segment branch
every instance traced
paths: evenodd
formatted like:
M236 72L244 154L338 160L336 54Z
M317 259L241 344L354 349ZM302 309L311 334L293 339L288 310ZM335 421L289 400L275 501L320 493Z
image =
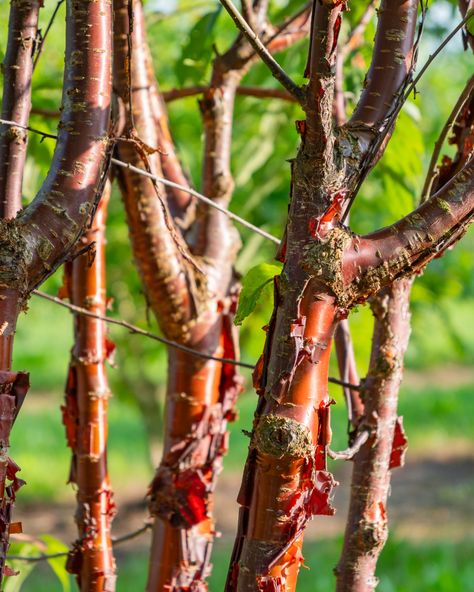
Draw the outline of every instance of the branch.
M99 0L95 2L81 2L81 9L74 9L69 3L66 30L67 36L61 119L56 147L49 173L34 201L23 210L8 229L10 233L17 232L20 239L16 247L19 252L20 261L16 261L10 280L23 298L54 271L68 256L99 200L106 179L110 152L109 135L111 79L110 75L112 46L110 38L112 9L108 0ZM89 34L84 35L85 28Z
M379 17L372 60L361 97L348 124L349 129L366 128L378 132L391 112L413 69L413 52L417 18L418 0L405 0L398 2L383 0L378 13ZM363 137L370 136L370 131L365 131Z
M357 368L348 320L341 320L336 329L334 338L340 377L344 382L355 385L359 383ZM360 388L354 389L348 386L343 386L344 394L348 412L348 421L355 427L358 420L363 412L363 404L360 395Z
M328 449L327 453L330 458L334 460L352 460L360 450L362 446L366 443L370 435L370 431L366 430L363 430L358 433L353 445L346 449L338 452L334 451L329 448Z
M2 66L2 71L4 75L1 117L3 125L0 126L0 218L12 219L16 214L21 208L21 200L23 171L26 158L27 142L28 137L24 132L24 128L28 123L31 106L31 82L33 67L33 53L37 32L39 8L43 3L39 0L33 0L29 2L11 2L8 29L8 38L5 56ZM13 120L19 123L22 127L8 127L2 120Z
M236 94L242 96L250 96L258 98L273 98L292 102L296 101L295 97L285 90L281 89L267 88L257 87L239 86L236 91ZM203 94L210 87L204 86L193 86L195 87L178 88L167 91L162 91L161 94L165 102L172 102L179 99Z
M33 69L35 69L39 60L41 56L46 39L49 33L57 15L59 9L65 0L58 0L57 4L51 16L46 28L45 33L41 35L39 43L36 49L36 55L34 56Z
M222 4L236 24L238 28L247 39L258 55L270 70L273 76L294 96L297 101L301 103L303 99L303 93L301 89L286 73L276 61L256 34L250 27L234 5L231 0L221 0Z
M467 105L472 103L474 96L474 76L469 79L456 104L449 116L436 142L429 165L420 201L424 202L431 194L434 186L440 187L444 184L439 179L440 172L438 168L438 163L441 152L448 136L453 129L461 114L465 109ZM460 147L458 144L458 153Z
M345 280L349 285L348 298L352 303L365 301L369 296L399 277L412 275L421 271L430 260L441 255L444 251L463 236L474 217L474 159L471 159L463 169L436 193L410 214L388 227L364 237L352 237L345 252L343 265Z

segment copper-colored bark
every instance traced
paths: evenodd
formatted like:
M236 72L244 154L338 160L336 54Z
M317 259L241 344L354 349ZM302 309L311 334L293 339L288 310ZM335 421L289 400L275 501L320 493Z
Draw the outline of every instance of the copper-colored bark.
M77 485L77 504L76 519L79 537L70 554L67 566L68 572L76 574L80 590L91 592L113 591L115 587L115 564L112 551L110 528L115 509L107 468L107 405L110 394L106 374L106 362L112 345L107 340L105 323L99 320L77 315L74 322L74 332L75 342L72 350L63 416L68 442L73 454L69 481ZM94 244L90 250L79 256L69 265L69 276L66 281L71 303L101 315L105 315L107 306L105 277L105 220L110 188L108 183L92 224L78 244L84 246Z
M2 66L3 78L3 90L1 117L6 120L16 122L22 126L27 126L31 107L31 81L33 66L33 59L37 30L39 9L42 4L41 0L18 0L11 3L7 47ZM21 208L21 191L28 136L26 130L16 127L0 125L0 218L12 219Z

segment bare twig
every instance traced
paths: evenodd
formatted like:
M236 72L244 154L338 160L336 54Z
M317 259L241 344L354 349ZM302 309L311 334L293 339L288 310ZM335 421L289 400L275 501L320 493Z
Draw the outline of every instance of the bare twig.
M6 559L13 561L21 561L29 563L34 563L62 557L66 557L69 553L69 550L64 552L61 552L49 554L44 554L30 557L28 556L8 555ZM145 523L145 525L120 537L112 537L112 541L116 546L142 535L151 528L151 523Z
M328 448L327 453L330 458L334 460L352 460L359 451L365 442L368 440L370 433L368 430L364 430L359 433L354 442L352 446L342 451L334 451Z
M136 173L140 174L164 185L182 190L187 192L201 201L225 214L231 219L245 227L260 235L278 245L280 244L280 240L272 235L250 223L207 197L189 187L183 186L168 180L163 177L158 176L148 172L140 168L113 158L111 158L112 163L122 168L129 169Z
M128 169L136 173L149 178L164 185L182 190L188 193L203 202L227 215L229 218L278 245L280 244L280 240L276 237L245 220L229 210L216 203L207 197L192 189L183 185L178 184L168 180L163 177L155 175L131 164L112 158L111 162L122 168ZM6 120L0 119L0 123L21 128L50 139L57 139L57 136L28 126L22 126L15 122Z
M259 98L278 99L292 102L296 101L295 97L287 91L283 89L255 87L242 86L237 88L236 94L240 96L250 96ZM208 90L208 86L193 86L191 87L170 89L161 93L165 102L169 103L182 98L185 98L202 94Z
M236 24L238 28L247 39L262 60L270 70L272 74L296 99L300 104L303 100L304 94L302 90L286 73L274 58L259 38L239 12L231 0L221 0L222 4Z
M66 0L58 0L57 4L52 14L45 31L44 35L42 35L36 50L36 54L33 63L33 70L35 69L42 52L44 45L46 39L55 19L60 7L64 2Z

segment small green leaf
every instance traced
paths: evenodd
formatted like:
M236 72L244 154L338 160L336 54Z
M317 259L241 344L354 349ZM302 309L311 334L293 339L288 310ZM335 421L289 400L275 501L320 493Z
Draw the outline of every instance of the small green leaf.
M48 563L51 568L57 577L62 586L63 592L70 592L71 588L71 584L70 577L66 570L66 556L61 556L48 559ZM40 537L42 541L46 543L47 547L46 554L50 555L60 553L68 552L68 547L61 541L50 535L45 534Z
M467 12L466 14L466 18L468 19L466 23L466 28L468 32L472 35L474 35L474 9L470 8Z
M259 299L268 285L269 296L271 293L271 283L275 275L279 275L281 271L281 265L262 263L250 269L242 280L242 289L240 295L238 306L234 321L234 325L241 325L244 319L252 313Z
M39 563L16 560L9 560L7 555L7 565L12 569L19 572L18 575L5 577L4 592L19 592L22 588L23 584L31 572ZM28 542L15 542L11 544L9 551L9 555L27 557L34 557L39 555L38 548L35 544Z

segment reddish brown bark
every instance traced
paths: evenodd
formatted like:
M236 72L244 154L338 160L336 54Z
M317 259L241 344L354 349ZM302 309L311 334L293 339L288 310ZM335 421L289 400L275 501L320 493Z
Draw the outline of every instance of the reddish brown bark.
M65 404L62 408L68 443L73 453L69 481L77 485L77 504L76 519L79 538L74 544L67 563L68 571L76 575L80 589L85 591L112 592L115 588L115 562L113 556L110 529L115 507L107 469L107 405L110 394L106 374L106 362L113 346L107 339L105 322L76 314L74 324L75 343L72 350L66 392ZM67 295L71 303L101 315L105 315L107 306L105 275L105 225L107 204L111 186L107 185L92 224L78 243L83 246L91 245L91 249L75 258L69 266L69 272L66 278Z
M49 173L34 201L14 219L0 221L0 371L9 371L17 316L24 307L31 291L55 270L69 255L101 193L108 161L111 78L110 74L111 56L111 4L104 0L91 3L86 0L68 2L66 33L66 50L62 118L55 152ZM3 179L8 178L10 168L14 171L17 181L6 184L11 188L0 198L9 200L3 211L10 216L18 209L18 179L21 179L23 153L20 149L18 160L9 157L9 170L2 169ZM7 467L7 475L14 483L6 489L7 495L2 497L3 519L0 562L3 566L8 539L11 503L14 498L16 467L3 464ZM7 448L12 419L19 407L17 394L15 403L12 398L14 378L8 377L2 381L5 416L2 435L3 447ZM31 63L24 57L26 69L14 80L28 92L30 85ZM21 9L10 23L10 29L16 29L15 18L26 17L26 2L11 3L14 9ZM29 110L27 95L18 116L24 118ZM7 102L16 99L9 88L5 95ZM34 12L36 4L32 1L30 8Z
M42 4L41 0L11 0L7 46L2 68L3 76L2 119L15 122L23 126L27 126L31 107L31 82L39 9ZM0 125L0 218L12 219L21 208L21 191L28 136L27 131L18 127Z
M385 288L372 299L371 306L375 320L371 360L363 391L364 411L359 423L359 430L369 430L370 437L355 457L351 489L350 505L342 556L336 570L338 592L370 592L375 589L378 581L374 574L378 557L386 541L388 533L386 505L390 486L390 469L401 465L403 433L401 419L397 417L398 393L403 374L403 362L410 331L409 301L411 285L411 279L402 279L394 282L392 286ZM396 427L398 436L394 445Z
M361 238L340 225L341 203L352 200L354 191L376 160L371 151L375 146L379 157L384 146L379 142L385 120L390 114L410 72L416 15L416 2L400 2L394 7L383 4L378 29L377 49L385 49L383 59L393 74L383 92L387 92L385 104L372 104L373 97L365 89L358 111L372 111L367 105L374 107L371 121L360 118L339 129L333 125L334 69L341 10L339 2L314 3L308 73L310 81L304 107L308 120L299 123L302 143L292 167L292 188L283 271L276 283L274 313L269 327L263 359L258 366L256 385L260 398L255 417L251 444L239 500L241 507L238 531L226 587L227 591L290 591L295 589L304 526L313 514L331 512L328 501L333 480L325 470L325 452L329 441L326 357L335 325L358 302L363 302L397 278L410 275L422 268L435 254L460 236L473 216L474 206L472 161L426 203L410 215L386 229ZM380 57L375 55L368 88L377 89L386 84L376 71ZM375 126L375 130L367 133L367 126Z

